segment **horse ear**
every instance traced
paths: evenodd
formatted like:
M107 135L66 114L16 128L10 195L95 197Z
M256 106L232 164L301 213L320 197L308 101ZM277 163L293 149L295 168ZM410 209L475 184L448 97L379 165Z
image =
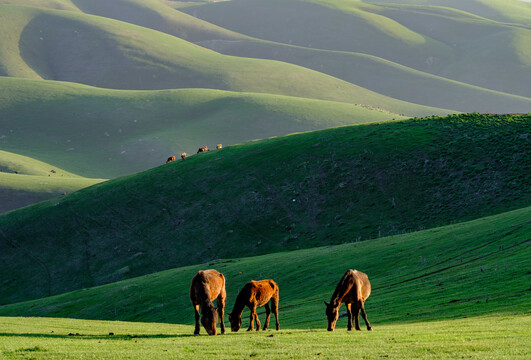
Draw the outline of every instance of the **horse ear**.
M329 304L325 301L324 302L324 303L328 308Z

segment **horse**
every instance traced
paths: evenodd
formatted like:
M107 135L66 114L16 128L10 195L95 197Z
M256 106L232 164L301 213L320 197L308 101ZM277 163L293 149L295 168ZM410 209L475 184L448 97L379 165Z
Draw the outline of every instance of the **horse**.
M348 319L348 331L352 330L353 324L353 314L355 321L355 329L360 331L359 318L360 310L368 331L373 330L369 322L364 308L364 304L371 292L371 286L368 277L365 273L355 270L349 269L343 276L339 282L332 296L329 304L325 302L326 308L326 314L328 321L328 331L333 331L339 316L338 311L342 303L346 304Z
M184 161L186 158L187 154L186 153L182 153L181 155L181 159Z
M166 162L166 164L171 162L174 161L175 161L175 156L172 156L168 157L168 158Z
M198 153L209 151L208 147L206 146L202 147L200 147L197 152Z
M278 312L279 296L279 289L277 284L273 280L269 279L267 280L251 281L244 285L237 297L232 312L228 314L232 332L237 332L240 328L242 324L241 316L246 305L251 311L249 328L246 331L253 331L253 321L256 321L257 328L256 331L259 331L261 325L256 310L257 307L264 306L266 311L266 318L263 330L267 330L269 323L272 310L274 312L276 321L276 330L279 330ZM271 299L271 309L268 303Z
M217 335L216 325L218 320L218 315L221 320L221 334L225 334L225 327L223 318L226 298L225 279L224 275L213 269L201 270L192 278L190 289L190 298L195 311L195 328L194 335L199 335L200 330L199 319L199 309L201 309L201 323L209 335ZM217 302L217 314L213 302L216 298Z

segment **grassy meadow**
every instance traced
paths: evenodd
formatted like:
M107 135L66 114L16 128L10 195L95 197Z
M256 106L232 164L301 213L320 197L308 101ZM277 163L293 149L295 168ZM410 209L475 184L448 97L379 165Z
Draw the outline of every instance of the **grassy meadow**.
M357 356L369 359L381 358L444 359L466 358L489 359L526 359L529 355L530 298L528 282L530 207L465 223L408 234L358 243L273 254L258 257L222 260L190 267L176 269L129 280L43 299L0 307L0 354L7 359L31 358L46 359L68 358L143 359L206 357L228 359L250 357L269 359L284 358L301 359L314 358L345 359ZM197 269L215 268L223 272L227 279L227 313L231 308L238 291L248 279L274 278L280 286L280 331L231 333L215 337L193 336L193 313L188 296L189 281ZM323 301L328 300L344 270L350 267L361 269L369 274L373 289L366 305L368 317L374 330L368 333L361 320L362 332L347 332L344 306L335 333L327 332ZM115 321L86 321L66 318L106 319ZM247 309L243 314L245 327L248 322ZM262 307L258 312L263 322Z
M343 328L329 334L323 327L312 329L294 329L254 333L228 333L222 336L210 337L205 336L193 337L193 326L153 323L134 323L61 319L29 318L0 318L0 327L5 330L0 334L0 355L5 359L186 359L194 358L239 359L245 358L264 359L350 359L354 358L373 359L389 358L394 359L528 359L530 345L528 329L531 325L530 317L500 316L491 316L448 321L438 321L422 323L381 325L371 332L348 332Z

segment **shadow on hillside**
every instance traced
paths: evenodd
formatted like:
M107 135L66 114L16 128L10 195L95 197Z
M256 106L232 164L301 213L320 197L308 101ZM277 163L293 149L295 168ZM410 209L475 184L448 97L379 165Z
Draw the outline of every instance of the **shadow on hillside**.
M193 337L196 335L190 334L169 334L167 335L163 334L145 335L129 335L131 334L123 335L86 335L75 333L77 334L69 335L57 334L51 333L47 334L41 333L0 333L0 339L3 337L18 337L41 338L53 338L57 339L76 338L86 339L93 340L122 340L145 339L152 339L175 338Z

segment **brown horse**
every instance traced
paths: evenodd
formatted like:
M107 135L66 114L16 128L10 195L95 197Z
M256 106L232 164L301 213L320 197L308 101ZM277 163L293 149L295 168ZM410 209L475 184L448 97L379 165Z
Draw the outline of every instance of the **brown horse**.
M338 311L342 303L346 304L348 319L348 331L352 330L353 324L353 314L355 321L355 329L360 331L359 318L360 310L368 331L373 330L369 322L364 308L364 304L371 292L371 286L368 277L365 273L355 270L348 270L344 275L338 284L332 296L329 304L325 302L326 308L326 313L328 320L328 331L333 331L339 316Z
M255 330L259 331L261 325L255 309L260 306L264 306L266 311L266 318L263 330L268 328L272 309L275 315L276 323L276 330L279 330L278 312L279 296L279 290L278 286L273 280L269 279L270 280L252 281L248 282L242 289L238 295L234 306L232 312L228 314L232 331L237 332L240 328L242 324L241 316L246 305L251 310L250 323L249 327L246 331L253 331L253 321L256 321L257 329ZM271 310L270 308L268 303L271 299Z
M166 162L166 164L171 162L175 161L175 156L172 156L168 157L168 158Z
M209 150L207 146L203 146L205 147L200 147L197 152L198 153L210 151Z
M226 298L225 279L224 275L213 269L208 270L200 271L192 278L190 290L190 296L195 312L195 328L194 335L199 335L200 330L199 319L199 309L201 309L201 323L209 335L217 335L216 325L218 320L218 315L221 320L221 333L225 334L225 327L223 318ZM217 314L213 302L217 298Z

